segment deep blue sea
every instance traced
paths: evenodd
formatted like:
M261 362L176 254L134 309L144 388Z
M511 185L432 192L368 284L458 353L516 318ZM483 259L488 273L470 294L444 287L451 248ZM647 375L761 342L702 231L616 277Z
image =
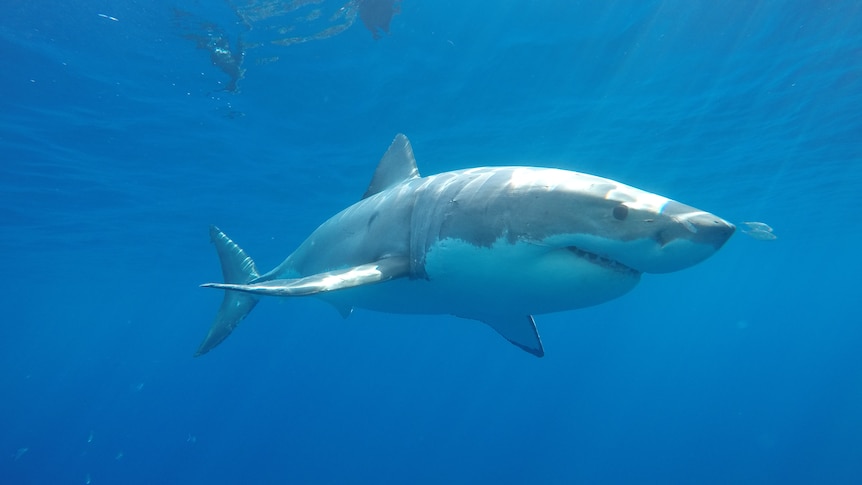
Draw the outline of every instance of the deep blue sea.
M481 483L508 484L857 484L862 483L862 258L862 4L855 1L736 1L492 2L403 0L386 31L365 28L359 2L266 0L117 2L5 0L0 8L0 251L3 269L0 281L0 484L402 484ZM540 359L518 350L483 324L453 317L388 315L359 309L347 320L317 298L264 299L221 347L194 359L221 301L221 292L197 286L223 277L207 229L215 223L243 247L265 272L279 263L324 220L362 197L380 157L397 132L409 135L422 174L486 165L537 165L598 174L702 208L735 223L757 221L769 223L778 239L761 241L738 231L719 253L695 267L669 274L646 275L632 293L596 307L536 317L547 355ZM383 25L392 2L366 0L367 15Z

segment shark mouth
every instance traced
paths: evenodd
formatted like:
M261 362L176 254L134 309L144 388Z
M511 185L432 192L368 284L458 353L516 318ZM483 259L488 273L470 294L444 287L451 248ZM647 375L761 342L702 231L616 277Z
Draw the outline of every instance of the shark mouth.
M566 248L578 257L597 265L610 270L639 276L641 272L623 264L615 260L610 259L591 252L586 251L574 246L570 246Z

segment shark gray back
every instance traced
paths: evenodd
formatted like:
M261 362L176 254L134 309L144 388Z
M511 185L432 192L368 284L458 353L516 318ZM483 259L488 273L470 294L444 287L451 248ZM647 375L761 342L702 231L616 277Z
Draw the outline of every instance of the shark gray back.
M218 229L210 230L224 269L225 283L209 283L202 286L225 289L225 298L208 335L198 351L198 356L219 344L253 308L260 296L315 296L330 302L345 318L356 307L391 313L449 314L486 323L515 345L539 357L545 353L532 315L570 310L602 303L627 293L639 282L642 273L673 272L692 266L714 254L733 235L734 226L715 215L609 179L565 170L531 167L480 167L420 177L409 141L399 133L383 157L363 198L323 223L276 268L260 276L245 252Z

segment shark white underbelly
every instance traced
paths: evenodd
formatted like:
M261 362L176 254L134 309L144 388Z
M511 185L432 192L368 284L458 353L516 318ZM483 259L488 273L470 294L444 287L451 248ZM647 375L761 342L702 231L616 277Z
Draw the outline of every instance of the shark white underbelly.
M593 306L621 296L634 288L640 278L640 273L608 261L592 260L580 256L570 249L558 249L525 242L510 244L505 241L498 241L488 248L474 246L461 240L444 240L431 247L426 257L425 267L426 277L420 279L398 278L374 285L366 285L336 292L319 293L321 298L340 308L358 307L381 312L409 314L449 314L480 320L496 315L537 315Z

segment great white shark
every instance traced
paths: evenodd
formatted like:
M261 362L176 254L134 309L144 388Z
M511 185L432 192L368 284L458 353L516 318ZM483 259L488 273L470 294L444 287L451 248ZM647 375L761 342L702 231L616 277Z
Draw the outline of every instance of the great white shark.
M420 177L408 137L398 134L382 158L363 197L319 226L292 254L271 271L261 274L247 253L214 225L209 232L221 261L224 283L207 283L201 286L225 290L222 303L208 334L195 355L205 354L223 341L264 296L283 297L316 296L332 304L345 318L357 307L383 312L413 314L449 314L486 323L514 345L538 357L545 355L533 316L597 305L624 295L635 287L644 273L666 273L685 269L710 257L734 234L734 225L708 212L606 178L559 169L516 166L471 168Z

